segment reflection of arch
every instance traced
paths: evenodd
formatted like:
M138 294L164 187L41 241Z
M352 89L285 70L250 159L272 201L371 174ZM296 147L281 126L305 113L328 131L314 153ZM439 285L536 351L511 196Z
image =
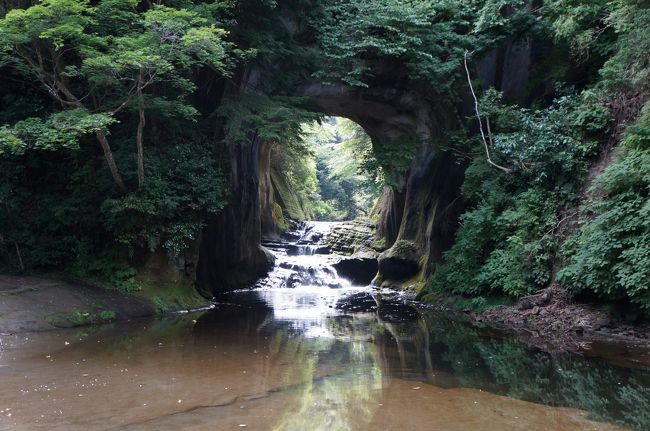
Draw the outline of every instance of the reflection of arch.
M425 376L427 382L435 386L448 388L457 386L457 380L452 376L439 370L434 370L432 361L430 339L431 331L426 319L420 312L413 309L414 314L413 318L402 321L388 320L382 318L383 299L381 294L372 294L377 306L377 322L391 335L387 339L383 338L381 332L377 332L377 344L380 350L380 355L383 369L400 375L404 379L415 378L420 379ZM396 370L391 360L395 359L389 352L392 347L396 348L398 365ZM400 302L397 308L410 307Z

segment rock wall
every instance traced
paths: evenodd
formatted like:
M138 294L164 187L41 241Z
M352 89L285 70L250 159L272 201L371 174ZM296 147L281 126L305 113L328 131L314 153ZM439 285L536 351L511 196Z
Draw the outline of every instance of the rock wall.
M262 144L260 148L260 157L258 173L259 181L260 208L261 226L261 233L263 238L268 239L274 239L278 237L277 220L275 220L275 214L274 207L275 203L274 194L274 189L271 174L272 142L268 141Z
M273 255L261 245L262 233L261 203L259 189L260 156L263 143L258 139L253 137L249 142L231 145L230 197L227 207L218 214L207 220L207 226L202 236L197 273L197 283L201 290L207 290L216 293L245 286L266 273L273 264Z
M395 286L406 280L424 281L440 261L444 252L451 247L463 204L460 192L465 167L458 164L453 155L440 149L449 131L473 125L464 123L464 118L473 114L472 101L468 96L459 106L443 105L431 97L412 89L402 88L398 78L367 88L354 88L341 85L306 84L296 89L296 95L310 98L325 114L346 117L361 125L371 138L374 147L379 148L387 142L405 137L420 143L410 170L404 175L401 186L395 189L386 188L374 213L378 217L377 233L391 248L379 255L379 272L376 283ZM281 198L273 187L271 145L253 137L245 144L230 147L230 203L223 212L209 220L201 242L197 281L200 287L215 293L245 285L266 272L272 263L271 254L260 245L262 237L272 237L277 233L274 209ZM493 85L505 91L506 96L515 99L524 97L527 89L529 70L533 64L531 53L533 48L530 41L510 41L485 58L473 74L487 86ZM403 268L396 272L390 268Z
M268 166L264 157L270 151L268 143L262 141L255 131L249 131L245 139L228 143L229 175L229 197L227 206L218 214L205 221L207 225L202 234L196 277L196 282L200 291L208 291L214 294L228 290L244 287L266 273L272 267L274 259L272 254L261 245L262 235L262 207L268 216L269 207L261 202L260 184L267 181ZM243 73L238 86L228 89L231 94L235 95L254 90L260 79L259 71L249 70Z
M139 249L135 252L131 263L134 265L138 273L138 279L143 282L152 285L181 284L186 284L190 285L195 281L200 249L200 237L177 256L171 258L167 251L161 247L157 247L153 252L146 248ZM209 298L212 294L208 291L198 291L204 296Z

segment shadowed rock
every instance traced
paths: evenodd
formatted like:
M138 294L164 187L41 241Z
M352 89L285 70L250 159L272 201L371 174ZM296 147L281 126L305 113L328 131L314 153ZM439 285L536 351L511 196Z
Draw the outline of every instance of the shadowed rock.
M380 254L378 260L378 267L381 281L388 280L398 281L407 279L414 276L419 272L420 268L417 249L413 243L409 241L399 240L390 249Z
M362 285L369 285L377 273L378 269L377 257L369 254L360 254L347 258L342 258L340 261L333 265L340 276L346 278L355 284Z

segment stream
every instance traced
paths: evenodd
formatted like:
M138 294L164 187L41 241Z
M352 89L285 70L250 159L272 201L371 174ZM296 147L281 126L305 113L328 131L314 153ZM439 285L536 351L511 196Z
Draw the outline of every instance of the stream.
M114 323L106 326L0 336L0 430L233 430L237 429L298 431L323 430L593 430L650 429L650 345L586 340L582 355L567 353L550 354L529 346L507 331L493 327L471 325L462 315L420 307L409 295L363 287L340 277L332 265L340 258L330 253L323 240L333 223L309 222L289 240L265 244L276 254L276 268L252 288L218 296L212 310L177 314L161 319Z

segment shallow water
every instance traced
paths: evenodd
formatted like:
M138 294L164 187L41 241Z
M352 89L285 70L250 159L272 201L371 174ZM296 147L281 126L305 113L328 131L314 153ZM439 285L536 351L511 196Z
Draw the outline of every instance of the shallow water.
M650 377L647 346L633 346L634 352L618 344L598 343L585 355L563 354L551 355L527 346L502 331L472 326L453 315L414 308L407 299L346 283L327 270L332 256L312 255L288 256L278 247L279 263L287 262L254 290L235 292L218 298L214 310L148 322L121 323L106 327L0 337L0 430L236 430L579 430L650 429ZM314 265L318 267L291 288L280 287L297 267L308 272Z

